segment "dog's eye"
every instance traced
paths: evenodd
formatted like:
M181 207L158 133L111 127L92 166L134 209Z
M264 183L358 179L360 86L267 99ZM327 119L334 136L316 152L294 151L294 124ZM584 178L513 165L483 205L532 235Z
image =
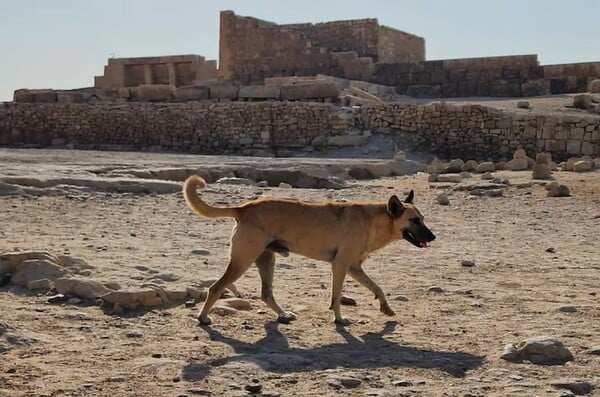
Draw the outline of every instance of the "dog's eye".
M414 224L420 224L421 221L420 218L413 218L409 220Z

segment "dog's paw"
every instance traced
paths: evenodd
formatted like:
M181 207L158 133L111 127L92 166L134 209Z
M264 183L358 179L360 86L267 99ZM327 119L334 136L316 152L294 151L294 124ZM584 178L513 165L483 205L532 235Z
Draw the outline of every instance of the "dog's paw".
M380 311L384 314L388 316L395 316L396 313L395 312L386 302L385 304L381 304L380 307Z
M198 320L201 326L202 325L211 325L213 321L212 321L211 317L202 314L198 316Z
M351 325L352 323L352 321L346 318L342 317L341 318L337 318L334 320L335 324L344 326Z
M297 319L297 315L295 313L288 311L286 311L279 314L277 320L280 323L286 324L292 321Z

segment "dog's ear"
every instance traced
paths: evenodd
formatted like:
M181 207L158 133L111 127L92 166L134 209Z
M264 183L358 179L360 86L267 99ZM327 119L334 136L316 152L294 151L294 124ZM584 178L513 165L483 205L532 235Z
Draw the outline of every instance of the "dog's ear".
M407 198L403 201L406 203L413 204L414 196L414 190L411 190L408 195Z
M387 208L387 212L393 217L400 217L404 211L405 207L396 195L392 195L388 201Z

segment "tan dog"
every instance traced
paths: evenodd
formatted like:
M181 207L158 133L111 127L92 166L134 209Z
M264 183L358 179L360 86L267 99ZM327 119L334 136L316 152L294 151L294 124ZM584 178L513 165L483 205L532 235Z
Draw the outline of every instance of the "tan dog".
M225 217L235 218L236 222L231 239L230 262L224 274L209 289L209 294L199 317L201 324L211 324L209 312L226 287L244 274L253 263L257 264L262 283L261 299L276 313L280 322L288 322L297 318L294 313L283 310L275 301L272 289L275 261L274 252L287 256L291 252L316 260L330 262L332 266L332 289L331 308L335 314L335 323L348 323L341 314L340 303L343 282L347 273L375 294L380 303L380 311L392 317L395 313L390 307L382 290L362 269L362 264L371 253L396 240L404 239L419 247L427 247L427 243L434 240L436 236L423 224L423 216L413 204L413 190L402 203L394 194L387 202L341 203L333 202L311 203L280 199L257 199L236 207L214 207L207 204L198 197L196 189L206 187L205 181L199 176L191 176L185 181L183 192L188 205L199 214L210 218Z

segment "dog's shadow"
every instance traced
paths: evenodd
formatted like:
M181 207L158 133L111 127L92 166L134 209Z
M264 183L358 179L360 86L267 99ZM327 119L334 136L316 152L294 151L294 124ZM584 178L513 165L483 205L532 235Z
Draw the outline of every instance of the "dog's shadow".
M205 328L212 341L224 343L232 347L237 354L233 356L213 360L204 364L190 363L185 365L182 372L182 380L197 381L206 377L212 367L245 362L249 362L261 367L265 371L277 373L288 373L330 369L341 367L352 369L408 367L442 370L454 377L464 377L467 371L477 368L484 363L484 357L462 352L433 351L402 345L384 338L385 335L394 332L397 322L387 322L382 332L369 332L357 337L340 325L336 329L346 341L307 349L290 347L287 338L279 329L277 323L265 324L266 334L264 338L255 343L250 343L226 336L212 328Z

